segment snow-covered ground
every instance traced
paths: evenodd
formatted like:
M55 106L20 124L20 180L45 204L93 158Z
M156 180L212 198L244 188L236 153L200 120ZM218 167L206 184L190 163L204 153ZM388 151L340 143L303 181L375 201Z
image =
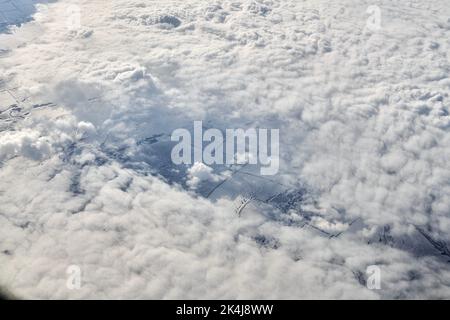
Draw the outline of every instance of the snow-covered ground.
M31 298L264 298L298 299L303 298L450 298L450 8L448 0L417 1L413 0L216 0L155 1L147 0L60 0L56 1L0 0L0 221L0 285L17 296ZM191 128L195 120L202 120L206 128L280 128L281 172L275 177L263 177L251 166L184 167L172 164L170 133L176 128ZM67 287L68 267L76 265L82 270L80 290ZM380 268L381 290L371 290L367 285L369 265Z

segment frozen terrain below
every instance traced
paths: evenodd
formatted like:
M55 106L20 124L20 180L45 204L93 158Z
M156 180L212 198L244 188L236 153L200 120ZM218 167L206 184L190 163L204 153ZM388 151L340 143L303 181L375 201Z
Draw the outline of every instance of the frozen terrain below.
M19 297L33 298L270 299L332 298L344 299L450 298L450 7L447 0L359 0L260 0L206 1L98 0L18 1L0 0L0 285ZM177 166L171 162L171 132L178 128L191 129L195 120L202 120L205 128L280 128L281 163L278 176L264 177L253 166L217 166L212 168ZM75 265L82 271L81 289L67 287L68 268ZM381 270L381 290L370 290L367 285L369 265Z

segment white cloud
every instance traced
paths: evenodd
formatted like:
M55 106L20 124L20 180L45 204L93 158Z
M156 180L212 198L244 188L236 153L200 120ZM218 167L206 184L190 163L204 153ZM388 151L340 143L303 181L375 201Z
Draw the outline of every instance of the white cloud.
M381 1L382 26L376 33L365 28L367 3L351 0L332 3L325 1L188 1L159 4L135 1L63 0L40 6L34 20L0 37L0 284L21 297L50 298L449 298L450 275L448 265L450 190L450 154L447 40L450 36L449 9L445 0L433 0L434 13L423 3L406 10L404 2ZM221 128L267 127L280 129L281 153L280 175L269 180L253 176L252 168L211 168L199 163L188 169L170 165L170 146L165 138L174 128L191 127L194 120L202 120L206 126ZM382 291L371 291L364 287L365 267L376 264L382 269ZM84 273L80 291L66 289L66 268L78 264ZM66 5L79 3L82 15L79 30L67 29ZM234 198L251 194L240 218L236 215ZM212 201L203 197L199 186L215 188L224 178ZM185 183L199 194L195 195L181 187Z
M188 178L187 185L192 188L195 189L198 185L200 183L205 181L216 182L220 180L220 176L217 175L213 173L214 169L202 163L196 162L188 170Z

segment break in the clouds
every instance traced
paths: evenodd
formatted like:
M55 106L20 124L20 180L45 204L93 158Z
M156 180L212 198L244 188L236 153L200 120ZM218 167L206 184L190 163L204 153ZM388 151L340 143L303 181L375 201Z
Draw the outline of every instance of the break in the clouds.
M263 298L450 298L450 141L449 90L450 9L446 0L422 2L410 0L281 1L276 0L204 1L96 0L20 1L0 0L0 119L0 285L19 298ZM261 176L259 167L238 165L173 165L171 133L178 128L190 129L194 121L203 121L204 129L264 128L280 130L280 162L277 176ZM369 265L380 267L381 290L370 290L367 285ZM67 285L69 266L79 266L82 274L80 290Z

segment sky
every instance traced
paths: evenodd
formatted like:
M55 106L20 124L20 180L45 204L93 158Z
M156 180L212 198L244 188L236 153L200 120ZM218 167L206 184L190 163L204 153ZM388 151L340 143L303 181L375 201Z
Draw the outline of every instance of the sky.
M450 72L450 9L446 0L419 1L411 0L344 1L314 0L157 1L131 0L60 0L54 1L0 0L0 285L18 297L45 299L408 299L450 299L450 117L449 112ZM191 131L194 121L202 121L205 128L264 128L280 130L280 164L277 176L261 177L259 168L248 166L177 166L171 162L171 132L182 127ZM369 266L379 267L381 289L368 289ZM81 287L75 289L68 285L72 265L80 268Z

